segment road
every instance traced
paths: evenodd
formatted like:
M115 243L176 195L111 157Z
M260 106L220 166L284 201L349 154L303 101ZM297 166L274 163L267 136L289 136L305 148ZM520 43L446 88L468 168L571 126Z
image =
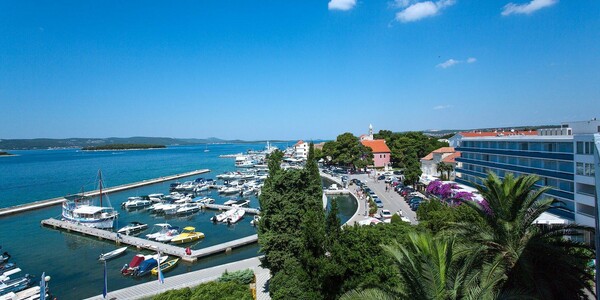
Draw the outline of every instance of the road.
M398 211L402 211L403 215L409 219L412 225L418 223L416 215L416 212L412 211L409 206L400 195L396 192L392 190L386 192L385 188L386 184L382 181L375 182L374 178L369 178L367 174L358 174L356 175L351 175L350 178L356 178L367 184L368 187L375 192L384 205L383 209L387 209L394 213ZM351 189L355 189L356 187L352 185Z

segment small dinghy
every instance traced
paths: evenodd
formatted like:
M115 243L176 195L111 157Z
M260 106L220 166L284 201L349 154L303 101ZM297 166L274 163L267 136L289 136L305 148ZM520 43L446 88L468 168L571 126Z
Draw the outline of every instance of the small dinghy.
M102 254L100 254L99 259L101 261L106 261L110 259L114 258L122 254L126 251L128 247L124 247Z
M160 264L160 268L162 273L169 271L175 267L179 261L180 259L178 258L176 259L170 260ZM158 267L156 267L151 270L151 274L156 276L157 274L158 276Z

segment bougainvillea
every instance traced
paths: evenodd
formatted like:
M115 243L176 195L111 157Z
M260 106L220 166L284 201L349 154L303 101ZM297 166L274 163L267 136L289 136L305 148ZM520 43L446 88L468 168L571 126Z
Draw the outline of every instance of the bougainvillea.
M460 199L466 201L473 201L474 197L474 196L472 193L464 191L460 191L455 193L453 198Z

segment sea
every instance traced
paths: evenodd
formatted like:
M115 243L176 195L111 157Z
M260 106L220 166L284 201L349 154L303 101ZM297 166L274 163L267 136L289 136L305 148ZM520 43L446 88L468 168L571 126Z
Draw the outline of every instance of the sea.
M182 182L200 177L216 179L217 174L236 170L233 159L218 157L224 154L244 153L250 150L262 150L266 144L257 143L253 144L223 144L170 146L165 149L112 151L82 151L78 149L38 150L11 150L12 156L0 157L0 208L33 202L96 189L98 171L102 170L104 186L108 187L192 171L200 169L211 169L209 173L176 180ZM116 243L88 236L42 227L39 221L49 218L60 218L61 206L50 207L0 218L0 246L12 256L11 261L16 263L23 271L17 275L31 274L38 282L43 272L51 278L49 285L53 296L59 299L81 299L101 294L103 289L103 266L98 260L98 255L116 249ZM193 249L199 249L255 234L257 229L250 225L251 216L247 216L235 225L214 224L209 220L216 212L208 210L184 217L173 217L155 216L143 210L125 210L119 205L129 197L160 193L167 194L174 180L109 194L108 199L120 214L115 227L119 228L133 221L147 223L150 227L142 236L150 232L153 224L166 222L179 227L192 226L206 234L206 239L186 245ZM235 249L230 253L210 256L191 263L180 262L176 268L165 274L166 280L171 276L257 256L260 250L258 243ZM131 246L125 254L108 262L108 290L115 290L157 279L151 275L141 278L122 276L119 271L136 253L153 254L147 251L138 251ZM357 204L351 197L338 197L339 211L338 215L343 224L356 212ZM220 195L212 189L205 194L220 204L232 198ZM258 198L250 197L250 207L259 207ZM272 143L282 150L293 143Z

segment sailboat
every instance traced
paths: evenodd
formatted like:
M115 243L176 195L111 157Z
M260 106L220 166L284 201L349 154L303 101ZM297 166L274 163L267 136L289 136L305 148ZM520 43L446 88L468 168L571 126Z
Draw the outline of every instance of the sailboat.
M103 229L111 229L114 225L114 220L118 217L118 212L111 206L109 201L107 206L103 206L103 184L101 171L99 169L98 174L99 196L99 206L92 205L93 199L82 192L81 194L71 195L65 196L65 200L62 205L62 220L89 227Z
M209 152L210 151L207 146L207 144L205 144L205 148L204 152Z

